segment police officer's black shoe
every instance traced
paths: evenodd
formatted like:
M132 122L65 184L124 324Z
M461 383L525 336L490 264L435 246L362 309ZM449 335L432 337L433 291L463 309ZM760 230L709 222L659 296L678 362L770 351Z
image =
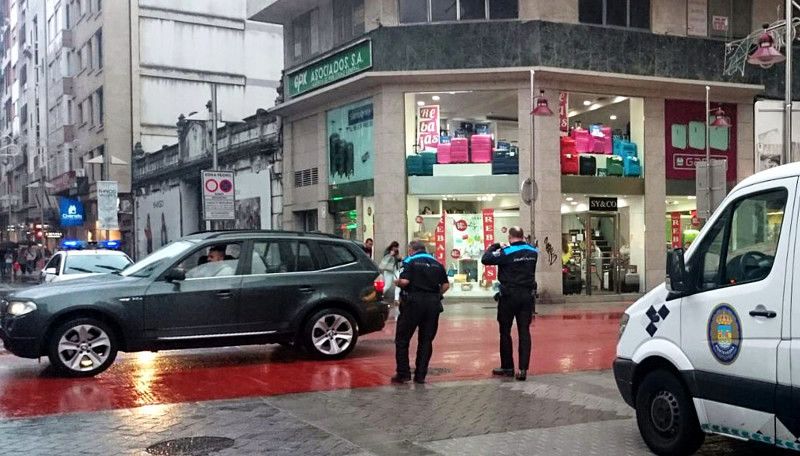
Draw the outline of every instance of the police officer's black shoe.
M396 375L391 378L391 383L396 384L403 384L411 380L411 378L406 376Z
M527 378L527 371L525 370L520 370L517 374L515 378L519 381L525 381Z
M496 368L492 370L492 374L496 376L501 376L510 377L514 376L514 369L512 369Z
M425 384L426 382L427 381L423 378L415 377L413 381L414 381L415 384Z

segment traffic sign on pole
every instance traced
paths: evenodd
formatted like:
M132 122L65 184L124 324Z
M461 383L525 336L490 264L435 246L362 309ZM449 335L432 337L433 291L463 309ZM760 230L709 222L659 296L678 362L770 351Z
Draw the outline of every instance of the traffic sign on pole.
M203 205L203 214L204 220L235 220L235 199L234 176L234 172L212 171L202 171L201 174Z

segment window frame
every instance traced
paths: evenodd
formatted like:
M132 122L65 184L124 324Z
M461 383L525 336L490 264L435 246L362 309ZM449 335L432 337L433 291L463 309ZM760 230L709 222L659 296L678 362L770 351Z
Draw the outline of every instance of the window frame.
M425 0L427 7L427 19L423 22L417 22L413 21L407 22L402 20L400 13L401 9L402 9L400 5L404 0L398 0L398 17L400 25L409 25L435 23L472 22L499 21L519 20L519 3L524 0L515 0L517 5L517 12L516 17L510 18L498 18L496 19L491 17L491 2L495 0L482 0L484 3L484 17L480 19L461 19L461 0L455 0L456 15L455 19L439 20L433 20L433 0Z
M726 282L729 250L733 223L736 211L744 201L766 194L781 194L784 198L783 214L780 231L775 245L776 257L780 249L781 236L784 232L784 223L791 214L787 214L791 193L790 189L784 186L778 186L752 192L741 196L730 202L705 235L690 259L690 275L695 279L694 288L697 294L722 289L760 282L770 277L774 270L774 262L767 274L759 279L747 280L734 283ZM703 278L705 274L705 257L708 253L711 245L719 233L719 229L723 230L718 263L716 266L715 283L713 288L703 288ZM719 222L725 223L721 228L716 228Z
M341 268L359 263L359 255L354 251L355 247L345 243L340 243L328 241L317 242L318 250L320 257L325 259L324 270L329 270ZM337 264L334 264L327 248L336 247L344 249L352 256L353 260L349 262Z
M227 246L234 244L239 244L240 248L239 258L237 260L237 267L233 275L227 276L199 277L184 279L188 281L225 278L236 277L240 277L246 275L244 269L243 260L245 260L245 250L248 243L243 240L214 239L195 247L175 261L157 277L154 281L165 281L164 278L169 271L176 268L182 263L194 255L202 250L208 249L214 246L223 244Z
M261 238L249 241L245 246L247 254L240 256L240 264L243 260L245 269L241 272L243 276L272 276L290 274L305 274L324 270L324 265L322 261L325 257L319 252L319 245L315 242L308 239L282 238ZM297 243L298 247L297 252L289 252L294 254L295 258L295 262L294 267L297 268L296 260L299 255L300 244L306 244L313 264L313 269L300 271L271 272L259 273L254 274L252 271L252 257L257 244L269 244L274 243L279 244L279 253L283 262L284 249L280 244L285 244L291 249L291 243Z
M580 20L581 11L580 2L578 4L578 22L581 24L613 28L647 31L652 31L652 4L651 0L643 0L648 2L648 12L649 14L647 19L648 25L646 28L631 25L631 3L635 1L643 1L641 0L625 0L626 4L626 25L608 24L608 0L595 0L602 2L602 18L601 23L589 22L585 22Z

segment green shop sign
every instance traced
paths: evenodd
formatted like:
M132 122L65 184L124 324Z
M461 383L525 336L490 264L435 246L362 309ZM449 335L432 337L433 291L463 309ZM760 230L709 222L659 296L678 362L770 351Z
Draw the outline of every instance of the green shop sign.
M288 73L287 78L289 96L294 97L369 69L372 65L372 54L371 41L367 40L355 45L300 69Z

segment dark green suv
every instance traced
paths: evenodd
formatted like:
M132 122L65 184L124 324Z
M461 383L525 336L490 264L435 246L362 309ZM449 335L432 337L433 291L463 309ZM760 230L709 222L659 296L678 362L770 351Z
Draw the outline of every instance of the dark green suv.
M21 357L32 358L48 356L52 365L67 376L93 376L112 365L118 351L128 352L269 343L301 345L322 359L339 359L352 351L360 335L383 329L389 308L382 300L382 282L377 268L356 243L324 234L266 231L212 231L187 236L166 246L120 272L60 283L47 284L9 294L0 304L0 337L9 351Z

